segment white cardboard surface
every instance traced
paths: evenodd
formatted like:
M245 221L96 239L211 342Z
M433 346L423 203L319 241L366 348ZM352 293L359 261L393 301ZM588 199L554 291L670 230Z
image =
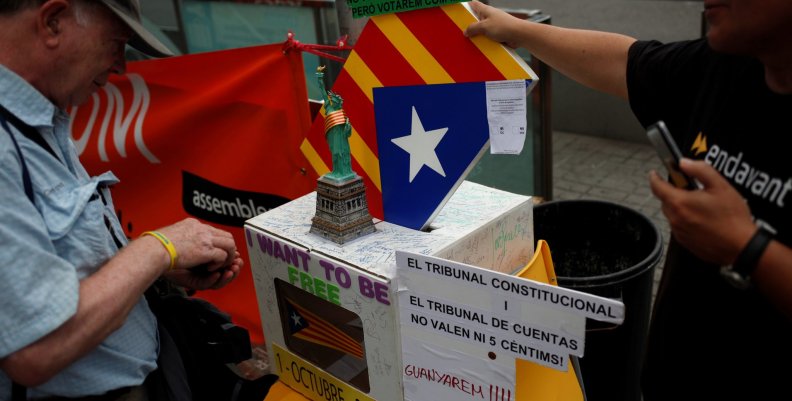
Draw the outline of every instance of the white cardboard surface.
M341 246L308 233L315 210L315 193L310 194L247 221L246 234L257 296L272 366L276 366L272 344L287 349L274 287L274 279L287 280L290 265L316 280L336 286L339 305L360 317L364 333L366 360L371 389L367 396L377 400L403 400L403 366L401 358L400 327L394 282L396 271L395 250L403 250L425 255L441 255L450 259L474 262L478 265L509 273L525 265L533 254L534 243L531 198L464 182L432 224L429 232L411 230L382 221L376 222L377 232ZM272 241L304 253L286 261L261 245ZM338 268L346 272L341 281L348 275L351 285L343 287L333 272ZM310 398L318 400L317 394L306 394L304 389L294 388ZM335 269L327 270L326 264L331 264Z

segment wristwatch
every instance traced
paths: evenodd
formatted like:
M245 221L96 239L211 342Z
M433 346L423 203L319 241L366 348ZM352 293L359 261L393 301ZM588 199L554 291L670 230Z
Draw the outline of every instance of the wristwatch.
M732 265L723 266L720 273L734 286L742 289L750 287L750 278L760 259L770 242L773 238L773 234L763 227L760 226L738 256Z

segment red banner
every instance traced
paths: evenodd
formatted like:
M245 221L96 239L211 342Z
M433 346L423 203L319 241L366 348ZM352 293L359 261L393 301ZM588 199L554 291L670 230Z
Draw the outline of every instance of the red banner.
M314 190L318 176L300 151L300 146L310 125L307 93L300 52L282 53L280 44L270 45L129 63L126 76L116 76L86 104L72 110L74 140L82 161L91 175L112 170L122 181L113 188L115 205L128 236L133 239L145 231L166 225L190 216L232 232L244 260L249 261L242 227L245 220ZM263 338L252 276L249 264L236 280L222 290L201 292L197 295L209 300L231 314L236 323L248 328L254 343L263 343Z

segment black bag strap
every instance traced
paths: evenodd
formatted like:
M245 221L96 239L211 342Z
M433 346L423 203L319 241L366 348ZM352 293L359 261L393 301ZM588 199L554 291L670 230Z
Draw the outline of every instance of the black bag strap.
M19 156L22 170L24 191L32 204L34 201L34 194L29 172L27 168L26 163L18 143L15 137L8 126L7 122L11 123L12 125L26 137L39 145L50 153L54 157L59 160L55 152L35 128L23 122L16 116L11 113L4 107L0 104L0 122L11 138L17 152Z
M25 160L18 143L9 126L8 122L15 126L21 133L41 146L56 158L57 157L54 151L38 132L36 129L18 119L15 115L11 114L7 109L0 105L0 123L5 131L7 131L19 156L22 171L24 192L32 204L34 201L34 194L30 175ZM27 398L27 388L12 380L11 401L25 401Z
M31 179L27 168L25 160L21 152L20 148L16 139L6 121L4 114L0 112L0 124L2 124L3 129L6 130L11 138L15 148L19 156L22 171L23 183L24 190L27 196L31 203L34 203L34 196ZM0 107L0 111L4 111L1 105Z
M34 203L34 193L30 176L25 160L18 143L8 124L9 122L26 137L34 142L43 148L57 160L60 160L53 149L35 128L25 123L11 113L4 107L0 104L0 124L9 135L19 156L21 165L24 191L31 203ZM11 401L25 401L27 398L27 388L12 380ZM105 215L105 223L115 243L120 250L123 246L122 242L116 237L115 233L110 226L110 222ZM106 204L103 194L99 191L102 201Z
M38 131L33 127L23 122L16 116L11 113L4 107L0 104L0 115L6 120L16 127L22 134L39 145L54 157L59 160L59 158L53 149L44 139Z
M25 161L15 137L11 132L6 122L7 121L17 128L23 135L43 148L57 160L60 160L53 149L35 128L23 122L0 104L0 121L5 129L11 137L17 151L20 157L23 177L23 183L26 194L32 203L34 199L32 185L28 170ZM110 222L106 216L104 216L105 224L110 232L113 240L120 250L123 246L123 242L119 240L111 226ZM98 193L101 198L103 203L108 204L100 189Z

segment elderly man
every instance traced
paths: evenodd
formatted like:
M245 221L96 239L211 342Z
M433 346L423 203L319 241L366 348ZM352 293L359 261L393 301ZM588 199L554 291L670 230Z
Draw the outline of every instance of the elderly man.
M161 275L179 285L197 289L220 288L234 278L243 264L231 234L190 219L150 232L128 243L117 217L107 187L118 181L110 172L91 178L80 164L68 131L69 123L65 108L82 103L107 82L108 76L125 72L124 48L127 43L152 56L165 56L171 53L141 26L138 0L3 0L0 4L0 222L0 269L4 276L0 286L0 400L10 400L12 389L26 391L28 398L75 398L105 394L101 399L143 399L142 383L157 366L158 341L157 322L142 294ZM209 273L192 273L191 268L208 265Z

